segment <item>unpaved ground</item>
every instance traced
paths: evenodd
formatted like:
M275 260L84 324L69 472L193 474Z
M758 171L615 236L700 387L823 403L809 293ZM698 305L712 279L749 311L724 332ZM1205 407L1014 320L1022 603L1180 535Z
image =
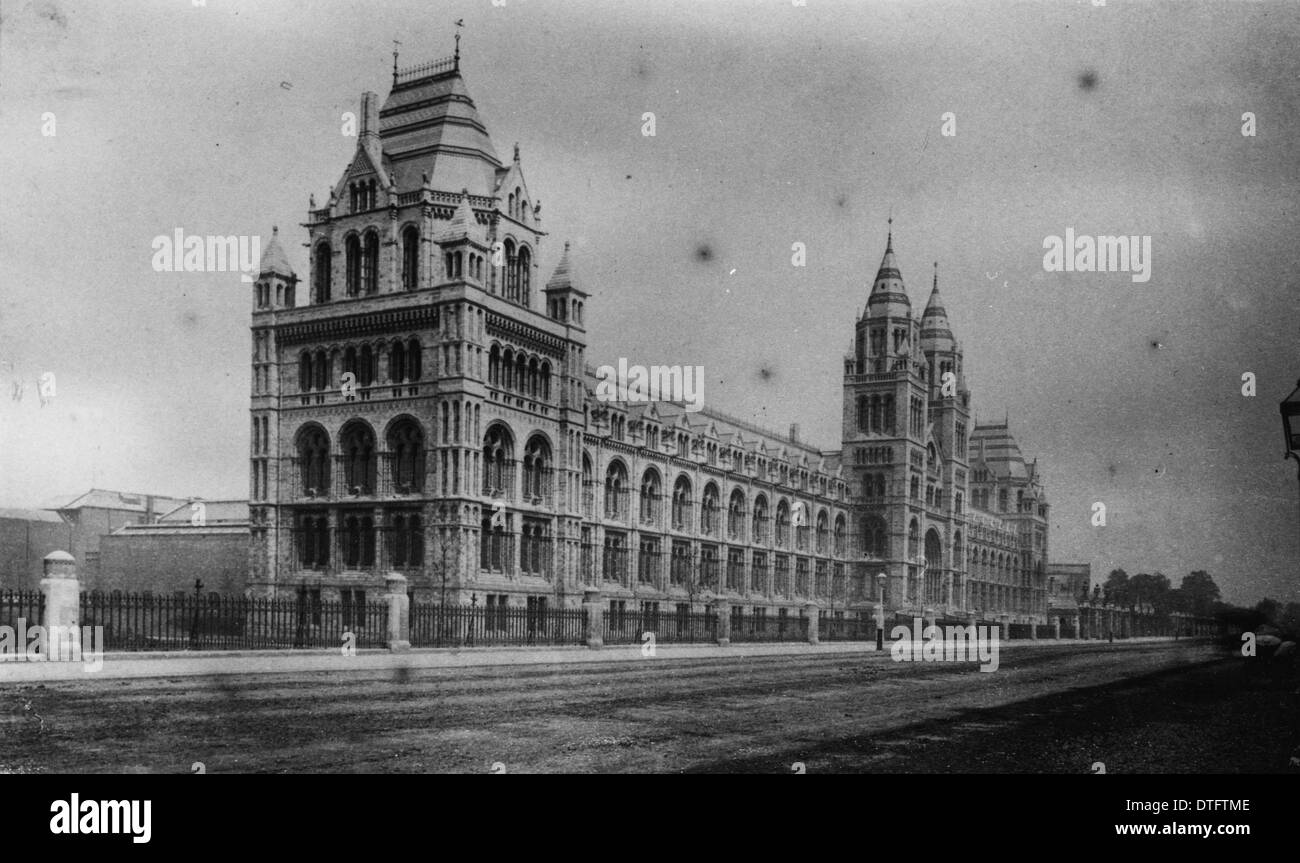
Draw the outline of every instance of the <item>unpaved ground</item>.
M189 772L198 761L206 772L491 772L643 772L792 772L799 761L807 772L1092 772L1101 761L1109 772L1285 772L1295 740L1296 681L1262 664L1186 643L1029 647L1002 653L999 671L980 674L974 665L897 663L880 654L719 659L503 668L332 672L9 684L0 687L0 770L31 772Z

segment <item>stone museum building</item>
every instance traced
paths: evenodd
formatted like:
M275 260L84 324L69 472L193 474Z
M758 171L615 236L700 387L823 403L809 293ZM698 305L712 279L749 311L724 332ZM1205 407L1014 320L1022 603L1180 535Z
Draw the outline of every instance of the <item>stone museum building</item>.
M834 617L872 615L879 600L891 611L949 618L1045 623L1049 512L1036 462L1026 462L1006 424L975 425L960 341L956 341L935 281L923 313L915 315L890 237L854 328L853 351L843 361L842 441L832 450L709 409L689 413L681 403L598 401L586 330L589 288L567 243L553 273L537 271L545 233L538 199L526 181L518 147L502 162L466 88L456 57L395 72L387 98L362 94L357 148L321 207L313 199L306 223L308 274L295 275L277 235L267 244L253 292L250 487L250 586L259 596L304 590L349 603L383 591L386 572L405 574L413 600L543 608L576 606L586 592L599 591L615 612L697 610L714 597L727 597L734 617L787 617L817 608Z

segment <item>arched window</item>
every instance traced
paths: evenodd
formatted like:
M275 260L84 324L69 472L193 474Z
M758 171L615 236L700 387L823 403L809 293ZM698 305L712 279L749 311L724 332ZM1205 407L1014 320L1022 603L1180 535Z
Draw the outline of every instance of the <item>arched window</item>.
M327 357L323 350L318 350L315 355L315 384L317 390L325 390L332 386L332 363Z
M346 490L351 495L367 495L374 494L377 456L373 431L364 422L354 421L345 426L340 435L340 445L342 452Z
M915 558L918 552L919 534L919 527L917 519L914 518L910 521L908 533L908 552L909 558Z
M415 226L409 226L402 232L402 285L407 290L412 290L418 287L420 242L419 231Z
M390 382L401 384L406 378L406 353L404 344L400 341L395 341L391 345L389 353L389 366L388 370Z
M329 242L322 242L316 245L313 268L314 286L313 302L318 303L328 302L331 298L332 260L331 248Z
M520 302L525 305L529 305L530 297L531 252L527 247L521 246L517 256L517 268L518 272L516 280L518 287Z
M640 489L640 521L645 524L656 524L660 507L661 487L660 478L658 472L652 468L646 470L643 476Z
M378 291L379 242L378 233L374 231L366 233L363 259L362 260L362 289L365 294L373 294Z
M745 515L745 499L744 492L740 489L734 489L729 499L727 518L727 531L728 539L735 541L742 540Z
M593 467L589 454L584 452L582 460L582 510L588 516L594 516L594 490L595 484Z
M535 434L525 446L523 464L523 493L526 500L535 503L543 502L549 497L551 469L551 454L549 446L545 438Z
M545 401L550 401L551 397L551 368L549 362L543 361L540 368L541 394L541 399Z
M617 520L624 518L627 514L627 472L621 461L615 460L609 464L605 478L605 518Z
M411 339L407 341L406 349L407 379L412 382L418 382L422 377L422 348L418 339Z
M790 536L790 510L788 502L783 499L777 504L776 515L776 522L775 537L777 546L784 548L789 546Z
M752 522L752 541L756 543L762 543L767 541L767 523L769 519L767 498L761 494L755 498Z
M816 525L816 553L823 556L829 552L829 521L827 513L824 509L818 515Z
M498 345L493 344L490 349L489 354L488 373L490 385L497 386L501 386L501 353Z
M374 382L376 361L376 357L370 345L364 345L361 349L358 360L357 381L360 386L369 386Z
M345 245L345 288L347 296L354 297L360 293L362 278L362 250L359 238L354 234L346 238Z
M308 352L304 351L300 353L299 364L299 390L306 393L312 389L312 363L311 356Z
M423 491L425 483L426 456L423 430L417 422L409 418L405 418L390 425L387 438L388 458L390 466L390 474L394 489L400 494Z
M960 571L965 570L965 566L964 549L961 532L957 531L954 535L953 546L953 560L952 565L954 570Z
M833 555L840 557L844 556L846 550L845 545L846 523L845 518L842 514L836 517L834 529L833 542Z
M886 561L889 557L889 530L883 519L878 516L867 516L866 520L862 522L862 553L869 557Z
M527 392L527 356L521 351L516 355L515 362L515 390L526 395Z
M505 280L504 293L506 298L510 300L518 300L518 293L516 259L516 247L512 240L508 239L503 243L504 257L504 276Z
M300 481L302 494L309 497L323 497L328 495L330 472L330 448L328 435L320 426L312 424L304 427L297 433L295 446L298 456Z
M702 498L701 515L701 533L705 535L716 535L719 531L718 517L719 507L719 493L716 485L710 482L705 487Z
M500 385L509 391L514 388L515 371L514 358L514 353L512 349L506 348L503 355L502 362L503 366L502 370L504 374L500 381Z
M483 481L482 494L487 497L502 497L513 500L513 439L508 430L500 423L490 426L484 438L483 461Z
M672 528L679 531L690 531L692 519L691 511L692 503L692 491L690 482L685 476L681 476L675 481L672 497Z
M925 538L925 558L927 573L938 573L942 568L942 558L941 541L938 534L934 529L929 529Z
M527 394L534 399L538 398L540 393L538 376L539 372L539 363L537 357L530 358L528 369L528 379Z

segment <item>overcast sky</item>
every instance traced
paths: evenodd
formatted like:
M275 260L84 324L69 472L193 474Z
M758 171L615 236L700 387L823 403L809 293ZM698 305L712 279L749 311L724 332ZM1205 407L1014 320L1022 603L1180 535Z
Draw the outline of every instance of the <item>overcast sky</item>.
M883 251L891 208L899 263L916 313L924 308L936 259L950 323L962 346L979 419L1009 422L1027 458L1038 458L1052 507L1051 559L1110 571L1212 572L1229 600L1300 599L1300 509L1294 463L1284 463L1278 404L1300 377L1297 167L1300 163L1300 5L1292 3L903 3L529 0L385 3L157 0L87 4L16 0L0 21L0 364L0 383L25 378L26 398L0 400L0 506L26 506L92 486L210 498L247 496L250 288L233 273L154 273L151 240L171 233L264 235L277 223L294 266L306 275L303 222L310 192L322 206L356 146L340 125L365 89L387 94L393 39L400 39L403 66L451 54L454 20L464 18L462 72L503 161L518 140L531 194L542 202L544 280L568 238L587 290L591 361L703 364L706 404L780 430L797 421L805 438L828 450L839 449L842 361ZM1152 237L1152 278L1139 285L1125 273L1044 272L1043 238L1074 232ZM56 373L55 401L41 408L35 378ZM807 267L791 266L792 243L807 244ZM1257 397L1241 395L1243 372L1257 376ZM1108 506L1106 527L1090 524L1095 501ZM1256 114L1257 135L1242 136L1243 112ZM656 136L640 134L645 111L656 114ZM940 135L943 113L955 114L956 136ZM54 114L56 135L41 135L45 113Z

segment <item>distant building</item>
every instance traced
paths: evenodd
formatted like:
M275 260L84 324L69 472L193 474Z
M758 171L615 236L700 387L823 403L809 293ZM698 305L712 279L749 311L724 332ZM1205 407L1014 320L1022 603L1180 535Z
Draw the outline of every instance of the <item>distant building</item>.
M39 587L39 581L43 575L43 557L53 551L60 550L71 544L71 527L55 512L36 509L0 509L0 590L33 590Z
M171 511L187 502L183 499L156 495L137 494L100 489L93 489L72 499L60 498L49 502L43 508L57 513L70 528L68 544L61 549L72 554L77 562L78 572L84 584L98 574L101 538L129 524L147 523L156 519L160 513Z
M93 488L84 494L54 498L38 509L0 509L0 590L30 590L39 588L43 557L52 551L61 550L71 553L77 561L78 571L84 585L98 574L101 538L127 525L151 521L187 502L181 499L163 496L136 494Z
M202 580L204 593L238 594L243 592L247 582L249 537L248 501L187 501L150 523L129 524L101 539L98 574L82 582L86 590L148 592L158 595L194 591L196 580Z
M1078 615L1078 605L1091 589L1091 564L1050 563L1047 567L1048 619L1056 617L1069 619Z

